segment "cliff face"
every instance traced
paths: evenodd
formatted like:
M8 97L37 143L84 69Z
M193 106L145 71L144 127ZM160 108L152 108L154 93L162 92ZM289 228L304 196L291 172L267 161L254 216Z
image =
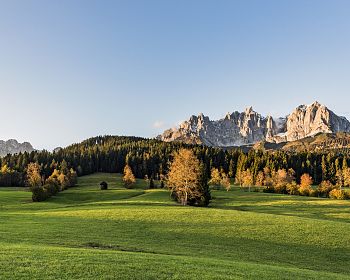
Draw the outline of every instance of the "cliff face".
M302 105L296 108L287 118L286 123L286 127L285 131L268 140L275 142L285 142L298 140L306 137L313 136L319 133L325 133L350 132L350 124L348 120L344 117L340 117L335 114L325 106L317 102L315 102L308 106Z
M34 149L30 143L26 142L22 143L18 143L18 141L13 139L11 139L7 141L0 140L0 156L4 156L8 154L16 154L22 152L22 153L26 151L29 152L35 151L34 150Z
M231 114L227 114L225 118L215 121L211 121L208 117L201 114L198 116L192 116L189 120L184 122L177 128L167 130L157 138L166 142L174 141L181 141L187 143L194 143L220 147L238 146L256 143L260 141L265 141L277 143L298 140L321 132L325 133L350 132L350 123L346 118L338 116L331 111L326 107L317 102L308 106L302 105L297 108L289 115L285 118L274 119L270 116L264 117L257 113L250 107L243 112L235 112Z

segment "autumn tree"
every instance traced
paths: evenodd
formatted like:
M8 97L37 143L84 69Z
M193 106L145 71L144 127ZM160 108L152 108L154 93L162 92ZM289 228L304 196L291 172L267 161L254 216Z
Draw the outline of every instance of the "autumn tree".
M222 186L223 187L228 191L230 190L231 186L230 180L228 176L223 170L219 171L220 170L216 168L212 168L211 173L211 178L209 182L209 185L213 186L217 189L218 189Z
M249 193L251 189L251 185L252 186L254 182L252 174L250 170L251 169L247 169L246 171L241 172L241 176L242 184L240 184L244 187L249 189Z
M27 168L26 177L26 182L27 186L29 186L32 193L32 201L34 202L38 202L46 200L49 196L49 194L46 189L45 190L42 186L41 168L38 163L33 163L33 162L28 164Z
M32 163L29 163L27 167L26 178L26 182L29 187L38 187L42 185L41 169L40 165L37 163Z
M344 167L342 172L343 174L343 186L348 187L350 186L350 168L346 167Z
M210 193L208 187L206 175L203 167L198 159L195 155L192 150L185 149L181 149L174 154L174 158L170 165L169 170L167 184L171 192L172 197L183 205L201 205L205 206L209 204L210 198Z
M285 169L280 169L276 172L274 172L273 177L274 189L276 193L287 193L287 185L292 183L294 179L294 175L295 173L293 169L289 169L287 172Z
M222 172L222 176L220 184L228 191L231 189L231 184L230 179L227 174L223 173Z
M127 188L131 188L134 183L136 183L136 180L134 175L129 165L127 165L124 167L124 171L123 182L125 187Z
M222 178L220 173L219 169L215 168L212 168L211 171L211 179L209 181L209 185L216 187L214 188L218 188L220 187Z
M335 189L335 186L329 181L322 181L319 185L317 189L319 197L329 197L329 193L334 189Z
M263 171L259 171L256 177L255 185L260 187L264 185L264 182L265 178L264 173Z
M309 174L305 173L301 176L300 180L300 184L299 193L302 195L309 196L312 191L311 184L312 186L313 182L312 178Z

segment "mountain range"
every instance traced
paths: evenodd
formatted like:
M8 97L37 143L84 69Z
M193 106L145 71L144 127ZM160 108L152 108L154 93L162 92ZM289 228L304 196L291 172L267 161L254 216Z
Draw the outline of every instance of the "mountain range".
M176 141L191 144L201 144L214 147L228 148L231 147L241 147L247 149L256 148L268 150L288 150L292 151L309 150L350 148L350 135L346 133L350 132L350 123L345 117L339 116L325 106L316 101L309 105L301 105L296 108L288 115L284 117L276 118L269 116L264 116L254 111L252 107L248 107L244 112L237 112L229 113L223 118L219 120L211 120L202 113L197 116L193 115L188 120L181 123L179 127L166 130L163 134L159 135L157 139L167 142ZM16 139L11 139L7 141L0 140L0 156L17 153L34 151L33 147L29 142L19 143ZM55 153L62 148L56 148Z
M18 141L14 139L11 139L6 141L0 140L0 156L4 156L8 154L14 154L27 151L27 152L31 152L35 150L34 149L32 145L28 142L19 143Z
M350 132L350 122L344 117L337 115L325 106L316 101L309 105L300 105L285 117L275 118L268 116L264 116L254 111L252 107L248 107L244 112L237 112L229 113L223 118L219 120L211 120L206 116L201 113L197 116L191 116L190 119L181 123L179 127L166 130L163 134L156 137L160 140L168 142L175 141L179 141L192 144L202 144L217 147L228 147L250 145L263 141L270 143L281 143L294 141L314 136L321 133L327 133Z

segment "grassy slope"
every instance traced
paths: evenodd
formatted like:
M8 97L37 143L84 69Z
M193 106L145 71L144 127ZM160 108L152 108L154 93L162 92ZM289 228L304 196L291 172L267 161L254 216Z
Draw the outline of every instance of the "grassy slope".
M350 279L350 202L312 198L256 193L247 193L237 190L229 192L219 191L214 192L215 199L210 208L194 208L178 206L170 200L168 192L161 190L144 190L145 184L139 180L136 190L122 190L120 176L108 174L97 174L79 179L79 186L42 203L30 203L30 193L20 190L0 188L0 279L26 278L67 279L223 279ZM98 191L98 185L103 179L110 183L110 191Z

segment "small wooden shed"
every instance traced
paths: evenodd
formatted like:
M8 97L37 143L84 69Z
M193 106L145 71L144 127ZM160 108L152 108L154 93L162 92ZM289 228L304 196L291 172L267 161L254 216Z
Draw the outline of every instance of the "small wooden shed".
M108 183L104 181L100 183L100 189L103 190L107 190L108 188Z

